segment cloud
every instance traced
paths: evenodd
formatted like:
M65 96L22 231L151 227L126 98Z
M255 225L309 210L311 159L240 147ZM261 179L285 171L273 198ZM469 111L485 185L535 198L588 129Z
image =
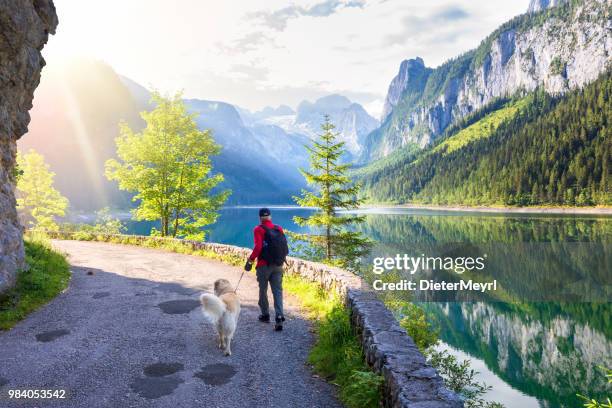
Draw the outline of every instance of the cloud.
M442 9L438 10L425 17L421 17L413 15L407 15L402 18L402 28L400 32L394 34L390 34L384 37L383 44L387 46L389 45L404 44L408 38L423 35L432 32L438 32L440 27L446 23L450 23L469 18L469 13L459 6L453 5ZM447 38L452 40L452 36Z
M433 15L435 20L454 21L464 19L470 16L465 10L458 6L451 6L438 12Z
M266 11L260 11L249 14L249 17L259 20L266 26L279 31L284 31L289 20L303 16L312 17L326 17L331 15L343 8L362 8L366 5L364 0L352 0L348 1L332 0L326 0L322 2L317 3L309 7L305 7L293 5L282 8L272 12Z
M269 71L267 68L253 65L241 64L236 64L231 67L230 72L238 74L241 79L245 79L255 83L265 82L268 79Z
M314 5L310 8L305 10L300 14L314 17L325 17L330 15L334 13L341 3L336 0L329 0Z
M273 38L261 31L256 31L247 34L239 38L228 43L217 43L217 47L224 53L231 55L238 55L257 50L262 45L273 42Z
M297 6L289 6L278 10L271 13L267 12L258 12L251 14L252 17L261 19L264 24L265 25L278 31L282 31L286 28L288 19L299 17L302 8Z

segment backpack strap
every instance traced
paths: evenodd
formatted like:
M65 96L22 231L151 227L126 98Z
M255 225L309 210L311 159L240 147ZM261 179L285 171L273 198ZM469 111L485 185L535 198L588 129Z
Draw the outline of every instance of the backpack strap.
M258 225L260 226L267 232L271 230L271 228L268 227L262 224ZM274 224L272 229L273 229L279 231L280 233L280 228L279 226Z

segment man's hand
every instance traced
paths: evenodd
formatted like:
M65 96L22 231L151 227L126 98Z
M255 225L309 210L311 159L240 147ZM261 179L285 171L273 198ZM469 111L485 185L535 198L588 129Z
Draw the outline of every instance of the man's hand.
M251 271L253 265L253 261L251 259L247 259L246 263L244 267L244 270L247 271Z

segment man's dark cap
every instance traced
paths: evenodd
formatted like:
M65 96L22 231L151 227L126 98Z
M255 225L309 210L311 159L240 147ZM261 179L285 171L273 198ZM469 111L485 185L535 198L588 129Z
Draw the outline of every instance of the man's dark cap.
M269 209L267 208L261 208L259 211L259 216L261 217L266 216L270 216L271 213Z

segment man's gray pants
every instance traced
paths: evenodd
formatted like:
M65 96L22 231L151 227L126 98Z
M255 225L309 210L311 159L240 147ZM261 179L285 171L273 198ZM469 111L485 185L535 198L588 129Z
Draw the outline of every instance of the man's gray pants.
M274 301L275 317L283 317L282 281L283 273L283 266L267 265L265 266L256 267L256 274L259 285L259 299L258 303L262 315L269 315L269 305L267 293L268 289L268 281L271 287Z

